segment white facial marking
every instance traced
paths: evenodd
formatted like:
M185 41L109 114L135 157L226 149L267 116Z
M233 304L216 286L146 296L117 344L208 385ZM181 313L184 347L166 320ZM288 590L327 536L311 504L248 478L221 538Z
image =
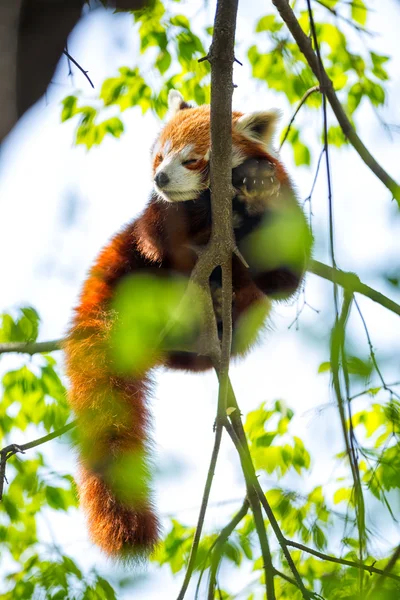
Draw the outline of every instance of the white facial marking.
M159 142L158 142L154 145L152 155L154 159L161 150L161 146Z
M182 149L179 154L183 160L190 158L191 152L192 154L194 150L194 146L193 144L189 144Z
M200 171L187 169L181 162L188 158L195 146L188 145L178 152L172 152L169 145L168 153L156 170L155 175L162 172L168 176L169 181L167 185L160 189L154 181L154 187L159 196L170 202L174 202L192 200L196 199L203 190L207 187L208 183L203 183ZM164 153L166 148L167 144L164 144Z
M171 149L171 141L169 140L167 140L164 145L162 151L164 156L167 156Z

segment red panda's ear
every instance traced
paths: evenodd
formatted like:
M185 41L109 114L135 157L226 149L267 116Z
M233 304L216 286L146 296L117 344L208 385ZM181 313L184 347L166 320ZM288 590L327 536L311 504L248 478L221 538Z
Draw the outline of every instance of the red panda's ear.
M273 109L268 111L250 113L242 115L233 125L235 131L246 137L269 146L275 133L277 123L281 116L281 112L277 109Z
M180 92L174 89L170 89L168 96L168 118L172 118L178 112L181 110L191 108L190 104L186 103L183 97Z

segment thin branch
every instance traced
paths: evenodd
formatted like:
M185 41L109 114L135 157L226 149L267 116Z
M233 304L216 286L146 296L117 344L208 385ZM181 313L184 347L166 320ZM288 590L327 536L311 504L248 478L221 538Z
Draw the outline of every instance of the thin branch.
M350 399L351 401L355 399L364 395L371 394L371 389L373 389L373 387L368 388L370 389L366 389L358 393L351 396ZM400 385L400 382L398 381L392 383L386 384L386 389L392 391L391 389L392 387Z
M335 280L339 285L348 291L355 293L359 293L369 298L394 313L400 316L400 305L376 290L361 282L358 276L354 273L342 271L339 269L335 269L325 264L315 260L311 260L308 266L308 271L324 279L331 281Z
M208 594L209 600L214 600L217 573L221 560L224 547L230 536L238 525L248 513L250 507L248 499L246 497L241 508L227 525L222 529L213 545L214 549L212 555L210 574L209 590Z
M234 427L229 424L224 424L239 453L242 468L247 490L247 496L254 516L255 526L260 543L263 560L263 565L265 577L267 600L275 600L275 594L274 579L275 569L272 562L272 558L261 509L260 502L255 486L257 479L250 455L246 458L246 453L243 446L235 432ZM229 402L232 406L232 389L230 386L230 395ZM234 412L238 412L237 408Z
M400 558L400 545L398 545L388 562L381 575L376 582L375 586L372 586L368 595L368 598L371 598L371 600L376 597L376 594L381 590L384 583L385 578L389 576L391 571L396 565L397 562Z
M47 435L27 443L21 445L17 444L11 444L0 450L0 501L2 498L4 486L6 468L6 464L9 458L18 453L23 453L28 450L43 444L56 438L59 437L76 426L76 422L74 421Z
M374 367L382 384L382 386L385 390L390 392L390 394L400 399L400 395L394 391L387 385L377 362L374 349L369 332L365 319L359 305L355 299L355 305L360 316L367 339L367 341L369 348L371 360Z
M334 229L333 208L332 191L331 176L329 154L328 129L326 88L321 84L323 118L323 128L324 152L326 163L326 168L328 191L329 223L329 232L330 252L332 268L336 269L336 263L334 249ZM311 31L317 57L319 81L323 81L322 75L324 69L318 41L316 31L311 4L311 0L307 0L307 4ZM334 302L336 318L338 317L338 290L335 278L333 281L333 288Z
M341 14L334 8L326 4L321 0L316 0L316 2L326 9L338 19L339 19L346 23L357 31L361 33L372 37L376 35L374 32L370 31L359 25L357 23Z
M293 547L326 561L363 570L368 572L371 574L373 573L385 576L400 582L400 576L394 574L381 569L375 567L371 565L362 564L358 562L340 558L325 554L301 544L291 540L285 539L287 546Z
M324 146L320 153L320 155L317 162L317 165L313 181L309 195L306 197L303 204L304 204L308 201L310 204L310 223L311 233L312 231L312 222L311 217L312 213L311 202L314 191L318 178L321 163L325 150Z
M354 298L351 292L345 291L342 306L340 317L336 319L335 324L332 330L331 341L331 352L330 357L332 376L332 381L336 397L342 431L347 455L349 460L353 482L355 512L359 539L359 549L360 565L363 561L364 551L366 547L365 504L363 494L358 462L355 437L351 417L351 411L349 381L345 350L345 336L346 326L350 313ZM340 370L342 370L346 388L346 394L347 404L349 411L348 419L350 423L348 432L345 406L341 389ZM360 593L362 596L363 586L363 574L360 570Z
M279 148L280 151L287 138L291 129L293 123L298 113L302 107L309 97L311 95L316 92L319 92L320 90L319 86L313 86L305 92L292 116L290 121L285 132Z
M230 419L232 427L228 428L228 432L231 437L233 442L239 453L243 471L246 481L248 481L254 489L258 497L259 502L262 504L278 541L283 553L300 591L305 600L310 599L310 592L306 589L287 547L285 539L262 488L259 483L252 460L249 449L240 414L240 410L238 406L232 386L230 384L229 393L229 406L235 409L230 414Z
M95 87L88 74L88 71L84 70L82 66L72 57L66 49L65 50L64 48L63 53L68 59L70 61L82 72L94 90Z
M198 520L192 545L186 573L181 589L178 596L177 600L182 600L185 595L193 573L203 526L210 493L220 447L222 435L222 424L218 423L216 428L214 446L209 467L201 505Z
M388 310L400 316L400 305L380 292L361 282L357 274L336 269L316 260L310 260L308 267L308 271L313 274L331 282L334 278L339 286L354 293L358 293L372 300ZM26 343L27 342L14 342L0 343L0 354L7 353L25 353L31 355L38 353L46 353L56 351L62 349L63 339L50 341Z
M71 65L71 60L69 54L68 41L66 41L65 49L67 58L68 68L68 77L72 78L71 79L72 86L74 86L74 77Z
M334 113L344 134L365 163L390 191L394 199L400 204L400 186L384 169L375 159L363 143L355 130L351 124L335 92L332 82L328 76L323 66L320 73L319 63L318 59L312 47L311 41L301 27L288 1L286 0L272 0L272 1L296 42L300 50L304 55L309 65L320 84L321 91L324 90Z
M0 343L0 354L7 353L23 353L31 355L38 353L46 353L55 351L61 349L63 341L61 338L56 340L49 341L43 342L12 342Z

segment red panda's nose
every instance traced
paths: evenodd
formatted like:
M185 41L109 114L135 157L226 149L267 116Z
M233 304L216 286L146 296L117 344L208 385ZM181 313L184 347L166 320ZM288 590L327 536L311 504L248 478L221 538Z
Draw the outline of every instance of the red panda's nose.
M162 172L157 173L154 179L155 182L158 187L161 188L165 187L169 182L170 181L168 176L165 172L161 171Z

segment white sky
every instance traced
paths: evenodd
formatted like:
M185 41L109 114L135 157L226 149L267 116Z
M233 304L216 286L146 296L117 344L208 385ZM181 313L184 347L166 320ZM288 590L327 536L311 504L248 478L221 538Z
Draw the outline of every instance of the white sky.
M83 279L93 259L112 234L144 207L150 188L149 150L160 124L150 115L142 116L137 108L123 114L126 132L120 140L108 139L89 152L73 146L74 123L60 124L60 99L76 90L67 77L66 61L62 61L47 96L23 118L7 142L0 164L0 278L1 282L0 311L33 304L42 317L41 340L63 336ZM266 340L244 361L233 365L231 376L243 414L262 403L282 398L296 413L291 432L303 438L314 456L312 473L305 478L290 477L287 484L306 492L319 483L325 485L329 496L339 485L333 480L343 469L333 470L332 456L343 448L334 409L318 413L317 408L332 400L327 375L316 375L319 363L328 359L328 335L332 321L330 285L309 275L306 286L307 303L321 311L318 315L306 307L300 319L300 330L287 328L296 316L296 306L276 306ZM216 408L217 386L214 374L194 375L159 372L154 402L156 459L161 474L156 478L157 505L161 514L173 513L186 524L195 523L213 441L212 427ZM336 257L340 268L357 272L365 282L396 298L396 294L377 277L389 263L397 267L400 247L399 218L387 190L368 170L351 148L331 151L336 231ZM103 79L114 74L119 66L136 63L135 41L130 17L99 10L90 14L77 28L69 42L69 51L88 71L98 90ZM212 491L211 503L238 498L237 504L209 509L205 530L223 526L230 512L238 506L245 492L236 457L228 439L224 442ZM113 574L116 567L105 561L87 539L81 513L50 517L59 541L88 567L95 566ZM391 175L400 180L399 137L390 140L368 105L364 105L356 116L362 139ZM367 299L359 299L379 358L398 356L400 333L399 319ZM291 109L263 85L250 81L248 69L236 67L234 107L248 111L278 106L284 110L283 124L290 118ZM367 42L379 52L395 55L398 45L399 4L393 0L381 0L369 26L380 35ZM297 124L304 126L304 138L313 150L313 168L294 168L290 147L285 147L282 156L297 184L300 198L307 197L313 180L318 151L321 116L301 113ZM327 199L325 173L323 167L313 197L315 258L328 261ZM160 598L160 585L165 599L175 597L182 579L172 577L167 569L150 568L148 577L130 597ZM238 23L238 57L252 43L254 16L263 14L264 3L257 1L250 6L242 2ZM381 113L389 123L400 123L399 94L400 57L399 52L388 65L392 78L387 105ZM44 449L55 468L68 472L75 470L75 460L65 443L55 442ZM368 350L359 320L353 316L350 328L364 356ZM79 72L74 72L74 82L88 101L95 96ZM1 372L21 362L21 357L7 357L2 360ZM388 382L396 378L397 364L392 360L385 373ZM246 580L242 573L236 587L231 573L230 587L240 589ZM385 530L384 539L396 540L399 532ZM212 22L214 2L208 9L208 22ZM181 13L189 13L189 3L182 3ZM197 2L190 10L195 14L200 6Z

